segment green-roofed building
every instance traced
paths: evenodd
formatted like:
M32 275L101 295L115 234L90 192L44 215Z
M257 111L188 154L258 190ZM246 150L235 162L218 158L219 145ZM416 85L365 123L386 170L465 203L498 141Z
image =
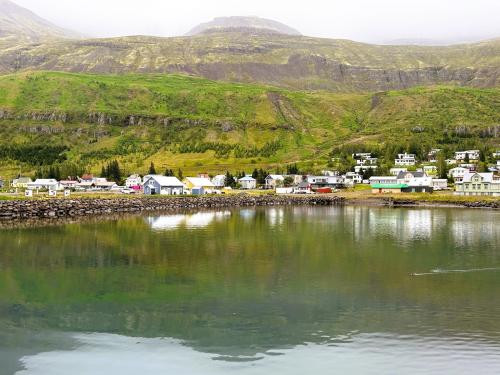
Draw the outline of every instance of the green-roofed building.
M372 188L372 193L375 194L398 194L402 193L403 189L409 188L407 184L374 184L370 187Z

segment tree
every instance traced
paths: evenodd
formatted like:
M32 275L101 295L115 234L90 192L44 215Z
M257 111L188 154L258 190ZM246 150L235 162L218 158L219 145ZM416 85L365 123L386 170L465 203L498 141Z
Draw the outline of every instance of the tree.
M157 174L154 163L152 161L149 168L149 170L148 174L151 175L155 175Z
M480 173L484 173L488 172L488 167L487 163L483 162L480 162L478 166L478 172Z
M226 173L225 182L225 186L228 187L235 188L237 185L236 181L233 175L228 171Z
M167 168L164 175L168 177L170 177L174 176L174 173L172 169L169 169Z
M287 165L287 175L299 175L300 173L299 168L298 170L297 164L292 164L294 165Z
M443 152L440 152L438 156L437 163L437 165L438 175L440 179L447 179L448 169L448 167L446 163L445 156Z
M289 187L293 186L294 182L294 179L291 177L289 176L284 179L284 185L285 187Z
M182 182L183 178L183 173L181 169L179 167L178 171L177 176L178 174L178 177Z

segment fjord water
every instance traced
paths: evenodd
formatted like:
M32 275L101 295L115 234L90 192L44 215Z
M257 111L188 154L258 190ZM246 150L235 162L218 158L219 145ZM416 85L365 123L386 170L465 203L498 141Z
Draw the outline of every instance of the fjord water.
M48 226L0 229L0 374L46 375L71 374L307 374L417 374L468 373L495 374L500 373L500 212L454 209L397 209L366 207L288 207L127 217Z

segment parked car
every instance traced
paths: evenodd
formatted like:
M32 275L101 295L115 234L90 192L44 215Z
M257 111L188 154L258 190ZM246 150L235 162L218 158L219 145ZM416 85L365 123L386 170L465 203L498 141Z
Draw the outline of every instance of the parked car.
M130 188L124 188L119 191L123 194L135 194L136 192L136 191Z

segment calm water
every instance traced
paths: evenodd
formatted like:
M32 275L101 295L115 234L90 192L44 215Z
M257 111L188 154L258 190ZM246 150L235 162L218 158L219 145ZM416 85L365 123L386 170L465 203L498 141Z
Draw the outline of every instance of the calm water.
M251 209L172 215L160 215L25 229L0 229L0 374L44 375L75 374L187 374L191 375L240 374L471 374L500 374L500 212L450 209L395 209L356 207L334 208L300 208Z

